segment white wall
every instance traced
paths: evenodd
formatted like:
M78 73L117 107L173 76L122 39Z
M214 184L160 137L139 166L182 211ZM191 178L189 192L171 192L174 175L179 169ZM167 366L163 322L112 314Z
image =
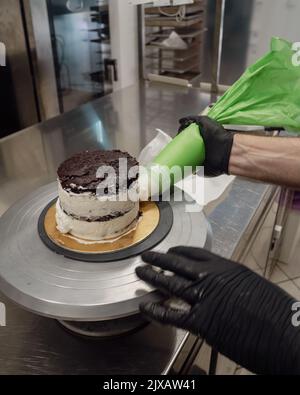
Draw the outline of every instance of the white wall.
M300 25L299 21L300 9L300 0L255 0L250 31L250 42L247 59L247 65L253 64L257 59L265 54L270 48L270 41L272 36L277 36L294 42L296 41L300 41Z
M138 48L138 33L137 10L137 6L130 5L128 0L109 0L110 12L111 43L112 51L112 58L118 61L119 82L114 83L114 90L118 90L131 85L138 81L139 77Z

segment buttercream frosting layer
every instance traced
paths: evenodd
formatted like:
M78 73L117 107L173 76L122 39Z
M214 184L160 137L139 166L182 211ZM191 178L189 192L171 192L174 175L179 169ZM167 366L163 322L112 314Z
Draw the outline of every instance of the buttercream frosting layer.
M137 202L131 210L123 215L117 217L106 221L95 221L91 222L75 218L65 213L61 206L59 198L56 205L56 217L57 227L60 232L64 234L70 233L72 235L81 239L98 241L117 237L136 227L139 216L139 203Z
M129 199L127 194L123 196L119 195L113 196L109 198L102 197L102 198L91 192L81 193L75 193L64 190L60 182L58 180L58 191L61 207L66 213L72 216L94 220L96 220L102 217L121 215L131 210L136 206L136 202ZM131 185L129 190L130 196L138 196L138 190L139 186L137 181Z

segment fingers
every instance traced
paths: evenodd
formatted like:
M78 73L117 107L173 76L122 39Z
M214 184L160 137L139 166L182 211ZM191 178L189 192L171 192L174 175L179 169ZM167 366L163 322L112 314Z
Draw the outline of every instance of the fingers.
M204 128L210 130L215 130L216 128L223 127L220 123L207 116L201 116L200 118L199 116L198 124L202 126L202 128Z
M180 262L187 261L186 270L193 274L193 278L194 280L205 277L207 275L218 270L220 265L219 263L221 258L203 249L198 248L186 247L176 247L170 249L168 253L177 258Z
M175 248L170 248L169 253L173 255L176 255L182 259L188 259L198 263L198 273L201 268L204 271L208 269L212 270L218 266L219 268L228 269L236 266L239 264L234 262L226 259L209 251L205 250L201 248L191 247L173 247Z
M139 278L148 283L159 290L172 296L175 296L184 300L189 303L193 303L195 298L196 294L193 287L193 282L177 276L166 276L164 273L155 271L151 266L147 266L143 267L139 267L135 270Z
M197 123L201 122L202 117L200 116L194 115L196 116L190 116L184 117L179 120L179 123L182 125L190 123Z
M200 271L195 271L195 264L185 258L178 255L174 255L169 253L168 254L164 254L153 252L147 252L142 255L142 259L146 262L154 266L159 267L164 270L170 271L191 280L194 280L198 278L198 272Z
M193 270L198 270L199 274L207 272L214 272L222 270L228 270L236 267L238 264L234 262L221 257L206 250L205 249L189 247L177 247L169 249L169 253L197 262L198 266Z
M180 126L181 124L180 131L181 131L189 126L190 124L195 123L203 129L209 131L213 131L219 128L223 128L221 124L211 118L207 116L189 116L179 120Z
M163 254L154 252L147 252L142 255L144 261L154 266L159 267L164 270L170 271L189 280L197 280L212 272L220 270L226 270L231 268L236 264L226 260L204 249L188 247L174 247L176 248L171 248L167 254Z
M199 261L206 262L213 260L217 259L216 258L220 259L220 257L206 250L201 248L179 246L169 249L168 253L174 254L175 255L184 257L190 259Z
M200 248L186 247L174 247L169 250L167 254L163 254L154 252L147 252L142 255L143 260L148 263L164 270L170 271L189 280L197 280L205 276L210 273L229 270L236 267L237 264L231 261L225 259L206 250Z
M180 124L179 133L181 132L193 123L198 123L200 117L196 116L188 116L190 117L181 118L179 121Z
M167 325L171 325L179 327L183 329L189 329L184 325L188 320L189 313L183 311L177 310L171 308L167 308L164 306L154 303L147 303L140 306L141 313L151 320L154 320Z

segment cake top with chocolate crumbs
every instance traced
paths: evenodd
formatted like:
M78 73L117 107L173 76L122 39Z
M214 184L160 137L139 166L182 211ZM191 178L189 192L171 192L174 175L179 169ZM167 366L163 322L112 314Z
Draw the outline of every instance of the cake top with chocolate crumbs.
M58 169L57 174L63 189L76 193L90 192L95 193L100 182L105 180L106 176L99 178L97 176L98 169L102 166L110 166L114 168L117 178L117 183L116 188L118 191L118 179L120 172L125 171L119 168L119 159L127 159L127 172L133 167L138 165L137 160L127 153L118 150L106 151L96 150L98 151L86 151L76 154L62 163ZM138 179L138 173L135 178L128 180L127 187L129 187L132 183Z

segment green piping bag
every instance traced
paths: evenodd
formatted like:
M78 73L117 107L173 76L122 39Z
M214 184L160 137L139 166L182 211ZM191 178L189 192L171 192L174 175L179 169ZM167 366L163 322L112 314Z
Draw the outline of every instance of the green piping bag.
M187 128L173 139L146 168L140 168L140 200L148 200L149 196L153 196L158 195L170 190L170 187L195 171L197 166L201 166L204 162L205 158L205 148L203 139L200 133L198 125L194 123Z
M155 164L167 166L168 168L172 168L172 166L179 166L183 170L184 166L189 166L195 168L203 164L205 159L205 151L204 142L202 137L199 131L199 127L195 124L192 124L187 128L169 143L160 153L154 160L153 163Z
M273 38L271 42L271 51L246 70L242 76L218 101L208 113L209 117L223 124L240 125L255 125L267 127L282 127L299 133L300 129L300 66L295 63L296 51L291 43L283 39ZM192 124L163 149L150 166L152 172L154 168L157 174L161 165L170 168L177 166L181 167L188 166L194 167L203 165L205 158L205 147L199 128L196 124ZM173 177L171 183L178 181Z

